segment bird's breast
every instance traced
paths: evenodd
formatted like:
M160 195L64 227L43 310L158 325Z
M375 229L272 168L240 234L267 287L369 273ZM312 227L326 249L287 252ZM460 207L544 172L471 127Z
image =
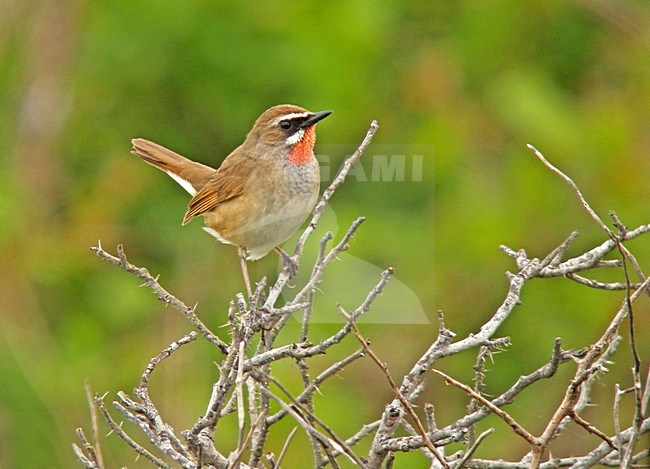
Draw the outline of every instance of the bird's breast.
M290 197L294 197L318 192L320 181L320 171L318 163L314 158L310 163L297 165L290 163L284 167L285 178L287 185L287 192Z
M294 164L299 165L309 164L314 158L314 154L313 152L316 138L315 133L315 126L311 126L304 130L304 134L301 140L293 146L288 156L289 161Z

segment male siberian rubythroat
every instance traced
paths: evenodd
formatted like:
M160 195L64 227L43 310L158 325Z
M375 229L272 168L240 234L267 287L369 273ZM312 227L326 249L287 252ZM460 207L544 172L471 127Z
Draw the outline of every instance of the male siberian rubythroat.
M246 259L255 260L264 256L273 248L282 256L283 265L292 260L278 246L294 234L313 209L318 196L320 181L319 165L314 156L315 132L316 123L328 116L332 111L311 112L295 105L278 105L267 110L258 118L243 143L230 154L217 169L195 162L157 144L143 139L132 139L133 154L165 172L180 184L192 197L182 222L183 226L198 215L203 215L206 225L205 230L221 242L237 246L247 291L251 295Z

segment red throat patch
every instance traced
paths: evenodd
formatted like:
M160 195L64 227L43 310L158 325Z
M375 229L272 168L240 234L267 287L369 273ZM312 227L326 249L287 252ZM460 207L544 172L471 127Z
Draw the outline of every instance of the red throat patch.
M315 130L315 124L305 129L303 138L293 147L288 156L289 162L296 164L306 164L311 162L314 157L313 151L316 139Z

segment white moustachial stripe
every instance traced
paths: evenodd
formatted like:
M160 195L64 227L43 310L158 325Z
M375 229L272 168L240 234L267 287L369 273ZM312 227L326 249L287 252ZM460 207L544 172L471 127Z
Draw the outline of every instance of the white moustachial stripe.
M286 139L286 143L290 145L293 145L301 141L304 135L304 129L300 129Z

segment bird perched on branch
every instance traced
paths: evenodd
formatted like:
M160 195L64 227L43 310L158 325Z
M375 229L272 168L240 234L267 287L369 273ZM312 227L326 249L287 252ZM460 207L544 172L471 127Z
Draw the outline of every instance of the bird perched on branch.
M258 118L243 143L226 158L218 170L191 160L146 139L132 139L133 154L165 172L183 187L192 197L182 223L187 224L194 216L203 215L206 225L204 229L221 242L237 246L247 290L250 297L251 291L246 261L259 259L274 248L280 255L284 265L292 265L292 259L278 247L293 235L313 209L318 196L320 181L320 170L313 152L315 141L315 125L333 111L311 112L295 105L278 105L267 110Z

